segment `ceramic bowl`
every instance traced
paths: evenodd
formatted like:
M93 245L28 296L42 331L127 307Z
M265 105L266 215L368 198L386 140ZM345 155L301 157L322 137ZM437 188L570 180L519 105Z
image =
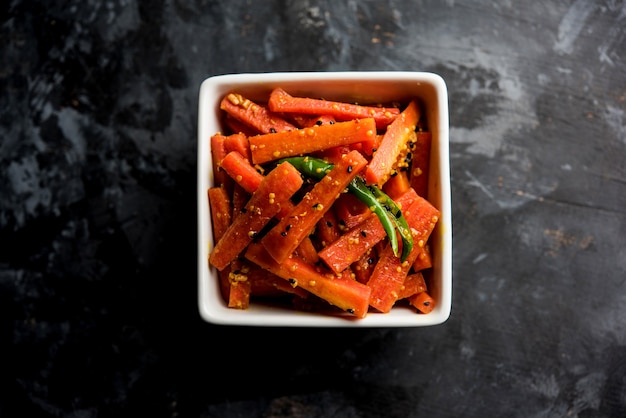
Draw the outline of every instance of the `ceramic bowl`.
M198 235L198 304L201 317L209 323L236 326L307 327L412 327L431 326L444 323L450 315L452 290L452 236L449 155L449 125L447 88L443 79L436 74L424 72L285 72L218 75L206 79L200 86L198 116L198 162L197 195ZM213 184L210 138L215 132L221 132L219 103L226 93L236 91L253 100L266 101L271 90L279 86L292 94L361 103L405 102L416 97L421 103L428 128L432 133L432 142L428 200L441 211L441 217L431 236L433 263L428 290L436 302L434 310L427 314L421 314L408 307L396 306L388 313L370 312L365 318L356 319L348 315L334 315L297 311L291 308L251 302L249 309L243 310L228 308L220 293L216 269L208 264L208 256L214 245L207 191Z

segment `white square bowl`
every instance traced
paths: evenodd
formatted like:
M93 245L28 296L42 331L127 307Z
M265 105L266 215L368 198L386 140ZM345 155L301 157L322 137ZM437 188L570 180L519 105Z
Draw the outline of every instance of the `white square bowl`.
M449 125L447 88L443 79L436 74L424 72L282 72L220 75L208 78L201 85L199 95L198 126L198 167L197 190L198 240L198 301L201 317L209 323L225 325L289 327L416 327L442 324L450 316L452 293L452 236L449 158ZM428 129L432 134L428 200L441 211L440 219L431 236L431 247L433 258L432 273L428 289L429 293L436 301L435 308L429 314L421 314L407 307L395 307L388 313L371 312L365 318L357 319L347 315L333 316L253 303L245 310L228 308L220 293L216 269L209 265L208 256L214 245L207 189L213 186L212 160L210 146L210 136L224 129L220 124L220 102L226 93L236 91L255 101L266 101L272 88L281 87L293 95L320 97L330 100L369 103L405 102L416 97L421 103Z

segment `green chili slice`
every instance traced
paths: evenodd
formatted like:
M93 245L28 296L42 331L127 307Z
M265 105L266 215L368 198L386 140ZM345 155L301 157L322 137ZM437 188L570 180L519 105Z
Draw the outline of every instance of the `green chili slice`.
M397 229L401 236L402 242L403 243L401 259L403 262L407 258L413 247L413 243L412 234L407 222L403 215L401 210L393 200L381 190L377 187L372 185L373 186L368 186L372 193L391 215Z

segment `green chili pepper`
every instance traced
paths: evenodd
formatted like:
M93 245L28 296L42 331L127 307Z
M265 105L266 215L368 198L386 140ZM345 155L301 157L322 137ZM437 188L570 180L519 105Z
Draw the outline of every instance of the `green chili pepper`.
M413 246L413 242L412 235L407 223L400 210L393 200L377 187L373 185L368 186L362 178L357 176L348 184L348 190L356 197L365 204L376 214L389 238L393 252L397 257L399 251L396 230L399 232L402 240L402 248L401 261L405 261ZM284 159L278 163L287 161L303 174L319 181L335 166L323 160L310 157L292 157Z
M398 256L398 241L396 233L396 218L382 203L365 183L363 179L359 177L355 177L348 186L348 190L362 202L365 204L376 214L389 238L392 249L395 255ZM403 249L407 247L403 240ZM405 257L401 259L404 261Z
M401 236L403 244L401 259L403 262L407 258L412 249L413 245L412 233L405 218L404 217L401 210L393 200L381 190L377 187L372 185L369 188L378 201L386 208L391 215L397 229Z

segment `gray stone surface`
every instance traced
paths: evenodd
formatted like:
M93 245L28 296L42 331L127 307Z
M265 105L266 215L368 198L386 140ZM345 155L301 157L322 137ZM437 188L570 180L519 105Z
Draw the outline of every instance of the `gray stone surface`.
M562 417L626 417L626 3L622 1L554 1L538 3L475 1L191 1L81 0L34 2L13 0L0 8L0 342L4 348L0 416L381 417L453 416ZM214 74L282 70L425 70L441 74L449 88L454 240L453 314L443 326L418 329L324 330L221 328L201 322L196 305L196 265L195 194L197 95L201 81Z

